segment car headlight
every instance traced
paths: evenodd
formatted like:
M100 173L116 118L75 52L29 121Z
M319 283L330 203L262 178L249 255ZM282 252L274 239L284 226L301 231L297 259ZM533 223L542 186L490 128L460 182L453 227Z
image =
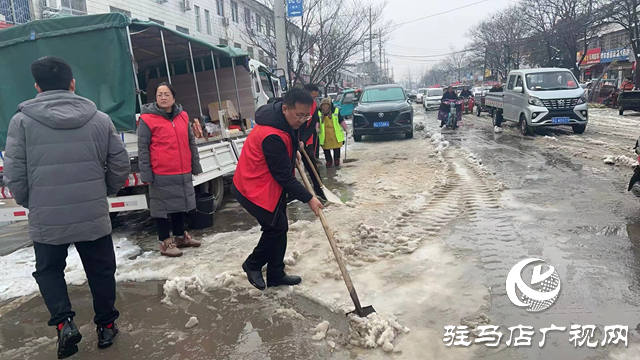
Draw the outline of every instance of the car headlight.
M586 91L578 100L577 104L579 104L577 105L583 104L587 102L587 98Z
M540 106L543 107L544 105L542 101L539 98L531 96L530 98L529 96L529 104L536 106Z

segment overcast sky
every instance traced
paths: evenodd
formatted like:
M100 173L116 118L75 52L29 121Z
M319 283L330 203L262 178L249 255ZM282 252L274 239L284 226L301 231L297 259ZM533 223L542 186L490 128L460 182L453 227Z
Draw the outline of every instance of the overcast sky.
M406 59L395 56L414 56L437 55L449 53L451 44L459 50L470 41L466 36L467 31L488 15L506 7L516 0L490 0L474 5L468 6L483 0L388 0L384 18L391 20L397 24L467 6L466 8L403 25L393 32L386 49L389 54L389 65L394 67L395 80L399 82L410 68L413 73L420 72L435 61L425 61L443 59L444 57ZM382 3L386 0L371 0L375 3Z

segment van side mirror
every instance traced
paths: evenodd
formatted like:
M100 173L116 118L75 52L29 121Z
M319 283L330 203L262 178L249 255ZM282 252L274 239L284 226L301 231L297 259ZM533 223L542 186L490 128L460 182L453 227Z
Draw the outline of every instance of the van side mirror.
M524 93L524 91L523 87L515 87L514 86L513 91L519 93Z

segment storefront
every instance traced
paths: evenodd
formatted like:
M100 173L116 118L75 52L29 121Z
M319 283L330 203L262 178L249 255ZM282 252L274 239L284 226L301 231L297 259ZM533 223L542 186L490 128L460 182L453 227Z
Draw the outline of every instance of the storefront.
M617 80L617 86L620 87L624 78L632 75L633 64L630 60L632 51L628 48L618 48L601 52L600 61L603 64L608 65L613 62L603 78L606 79L613 79Z
M597 48L593 49L589 49L584 57L584 59L579 63L579 67L581 71L581 81L584 82L599 77L603 70L603 68L600 62L601 48ZM577 52L577 59L579 62L582 57L582 52Z

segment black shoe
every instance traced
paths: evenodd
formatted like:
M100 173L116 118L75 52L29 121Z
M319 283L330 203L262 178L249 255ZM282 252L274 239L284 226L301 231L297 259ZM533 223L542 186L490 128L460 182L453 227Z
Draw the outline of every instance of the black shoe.
M265 290L266 286L262 275L262 271L256 271L250 270L245 262L242 266L243 270L246 272L248 280L253 286L260 290Z
M97 326L96 330L98 339L98 348L103 349L112 346L115 341L117 335L119 331L117 326L115 322L111 324L111 327L103 326Z
M281 279L277 281L269 280L267 285L268 287L285 286L292 286L300 284L302 280L301 277L293 275L293 276L288 275L284 275Z
M78 352L78 348L77 344L81 341L82 337L78 329L74 323L72 319L69 318L62 323L62 327L57 327L58 339L57 343L58 347L57 353L58 359L64 359L73 355Z

